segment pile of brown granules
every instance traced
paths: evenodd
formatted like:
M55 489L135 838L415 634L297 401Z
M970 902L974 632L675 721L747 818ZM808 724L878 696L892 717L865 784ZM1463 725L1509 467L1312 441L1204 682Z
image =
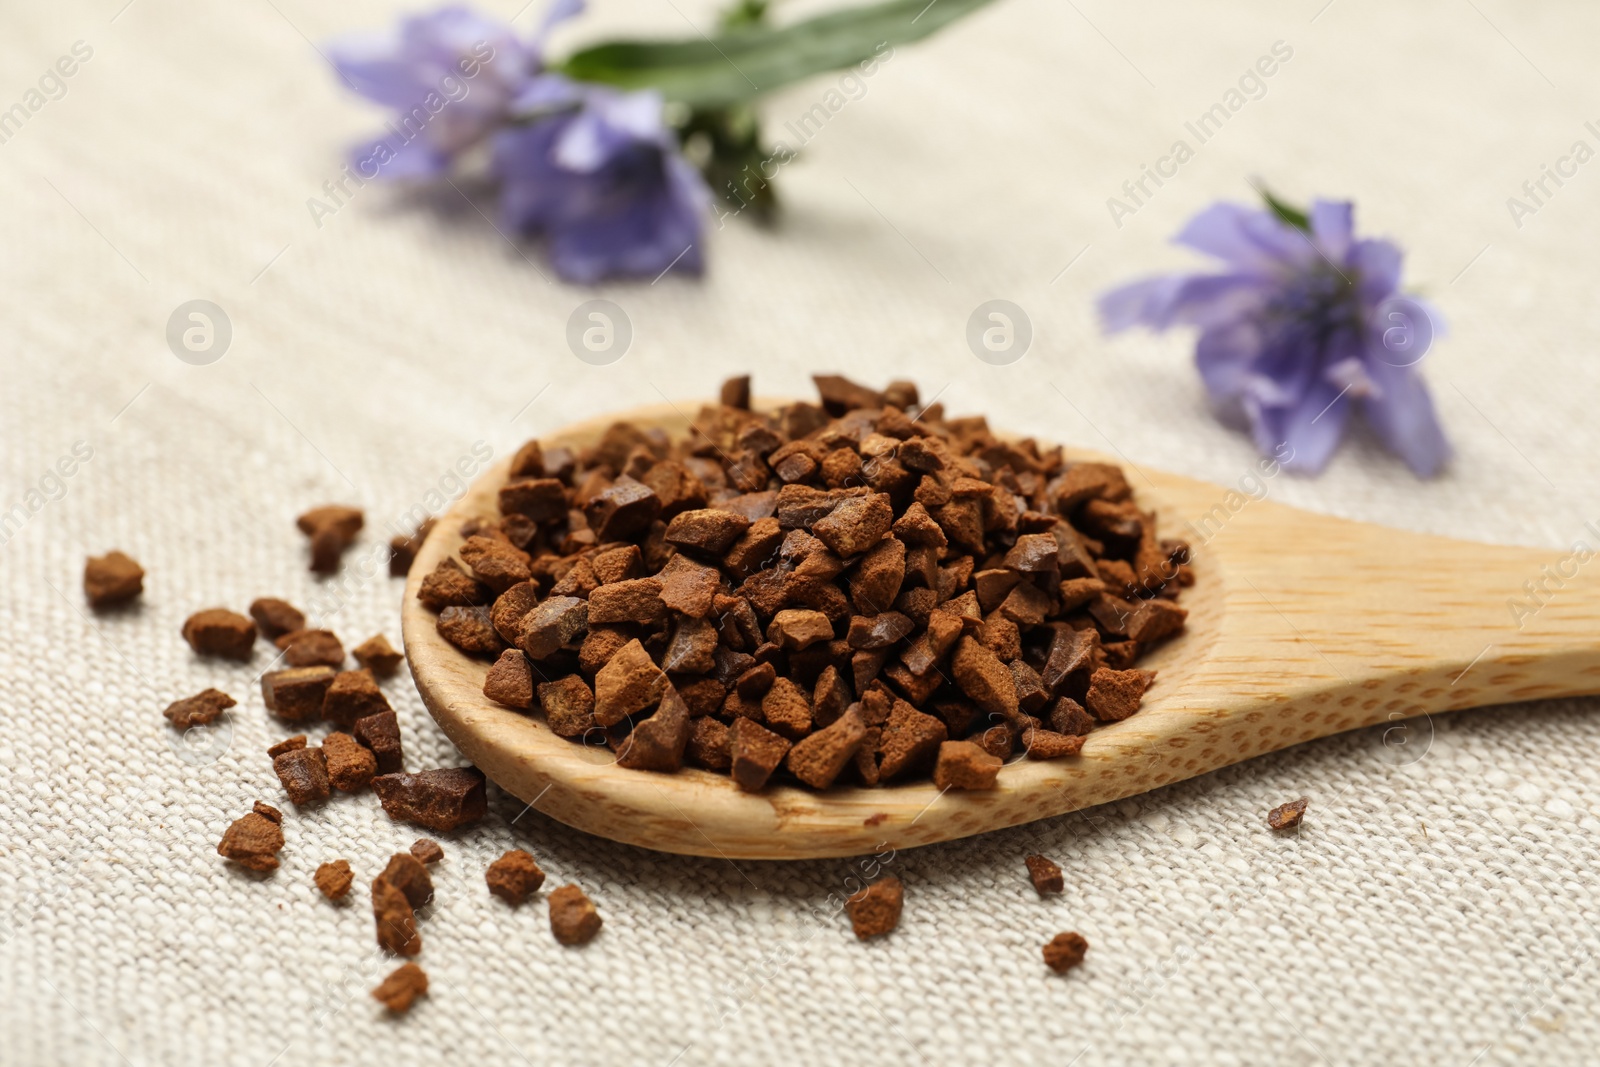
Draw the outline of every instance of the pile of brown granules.
M1044 760L1075 755L1094 726L1132 716L1155 675L1134 666L1145 650L1183 630L1186 613L1174 600L1190 582L1187 545L1158 537L1154 515L1140 508L1120 467L1065 459L1060 448L999 438L981 417L949 418L938 404L920 407L914 385L897 381L881 393L834 376L818 376L821 404L795 403L765 413L750 410L748 377L725 384L722 403L701 408L687 439L671 440L659 429L618 421L589 449L522 447L499 494L500 519L467 524L465 544L422 582L418 594L444 638L469 655L494 659L483 692L508 707L542 710L553 732L574 742L610 745L622 766L671 773L686 764L726 773L745 791L787 781L822 790L838 782L871 786L932 776L941 788L992 789L1002 762L1018 754Z

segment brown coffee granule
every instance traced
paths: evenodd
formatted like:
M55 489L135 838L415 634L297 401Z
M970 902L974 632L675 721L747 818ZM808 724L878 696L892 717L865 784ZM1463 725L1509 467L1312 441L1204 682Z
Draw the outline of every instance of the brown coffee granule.
M256 627L251 619L226 609L214 608L200 611L190 616L183 625L182 634L193 650L200 655L211 655L245 661L251 658L256 637Z
M499 659L488 671L482 689L484 695L500 704L522 710L531 709L534 698L534 687L533 678L526 655L519 649L511 648L502 652Z
M727 771L731 765L731 732L728 726L716 719L708 716L692 719L684 756L688 762L696 766L715 771Z
M935 717L918 711L906 701L895 699L889 716L882 729L877 748L879 757L879 780L887 781L913 769L920 769L933 763L941 745L949 737L944 723Z
M1054 731L1035 727L1029 727L1021 732L1020 740L1028 758L1039 760L1062 758L1079 754L1085 741L1085 735L1060 734Z
M376 762L378 775L387 775L403 770L402 744L396 714L391 710L362 718L353 725L352 732L356 740L373 752Z
M360 719L390 710L390 706L370 671L364 668L338 673L327 688L321 713L324 719L348 728Z
M353 883L353 873L347 860L341 859L320 864L314 875L314 882L319 891L329 900L340 900L347 895Z
M446 558L437 565L436 569L425 578L419 587L418 598L429 610L440 612L451 606L470 606L486 604L490 599L490 592L487 587L467 574L453 558Z
M125 603L137 597L142 591L143 568L133 559L120 551L114 550L101 557L89 557L86 563L83 582L85 594L92 609L101 609Z
M285 753L307 748L307 737L303 734L298 734L285 739L268 748L267 754L272 760Z
M403 654L395 650L383 634L377 634L358 645L352 650L352 654L358 663L377 677L385 678L393 676L404 658Z
M1051 860L1039 854L1030 854L1024 860L1033 886L1041 897L1051 894L1061 893L1064 889L1064 878L1061 868Z
M736 785L745 791L758 792L765 786L769 777L783 761L792 745L787 739L762 727L750 718L738 717L733 722L731 732L731 773Z
M1085 701L1086 709L1102 722L1121 721L1136 712L1147 684L1144 672L1137 670L1116 670L1101 668L1093 672Z
M413 907L402 890L379 875L370 885L377 940L380 947L393 955L414 956L420 953L422 946L421 934L417 931Z
M1299 826L1303 818L1309 802L1309 798L1303 797L1273 808L1268 812L1267 820L1269 827L1274 830L1285 830Z
M570 739L582 739L598 726L594 715L595 695L579 675L572 674L548 683L539 683L536 688L539 704L544 709L550 729L559 736Z
M658 702L667 684L666 676L655 664L640 642L636 639L630 642L596 673L594 717L599 726L610 727Z
M220 716L226 708L235 706L236 702L231 696L214 688L208 688L195 695L175 701L166 708L163 714L176 729L186 730L192 726L208 724Z
M274 822L281 825L283 816L280 809L261 801L255 801L252 806L252 811Z
M413 908L421 908L433 900L434 889L425 864L409 851L392 855L380 877L401 891Z
M572 946L584 944L593 939L602 928L602 920L591 900L575 885L565 885L553 891L549 896L549 913L551 928L556 939L563 945Z
M857 939L864 940L888 934L897 927L903 910L904 887L899 877L888 875L868 885L847 899L845 907Z
M984 790L995 788L1003 761L969 741L945 741L940 744L933 772L933 782L939 789Z
M329 505L310 509L295 520L300 530L310 538L311 550L311 570L320 573L332 573L338 570L343 551L353 542L364 524L364 515L360 509L341 505Z
M337 673L328 666L311 667L300 667L268 672L262 675L260 683L266 709L285 722L300 722L314 720L321 717L326 695Z
M276 854L284 847L285 841L281 826L281 817L274 819L258 810L253 810L228 826L217 848L218 853L227 859L245 868L262 872L274 871L280 865Z
M307 806L325 801L330 796L330 781L325 754L320 747L306 747L285 752L273 758L273 768L290 799L296 806Z
M396 535L390 539L389 574L393 577L403 577L407 575L428 534L435 525L435 520L431 517L423 521L412 535Z
M285 634L304 629L306 622L304 614L289 603L278 598L262 597L252 602L248 610L261 636L271 641Z
M1075 931L1057 935L1043 947L1043 957L1048 967L1056 973L1064 973L1082 963L1085 957L1088 946L1087 940Z
M440 861L444 858L444 852L442 848L437 842L427 838L420 838L410 846L409 852L425 864L431 865Z
M338 638L330 631L318 629L303 629L280 635L273 643L282 651L284 661L294 667L326 666L336 668L342 667L345 659L345 652Z
M523 850L513 849L506 852L487 868L485 876L489 891L513 906L521 905L529 895L538 890L544 881L545 875L531 854Z
M372 996L386 1007L389 1012L399 1015L408 1013L416 999L426 994L428 990L428 980L423 968L412 962L408 962L393 970L372 992Z
M675 688L668 684L655 711L635 727L619 747L617 761L619 766L670 773L675 772L681 765L690 730L689 710Z
M481 606L464 607L453 606L443 609L436 621L436 629L440 636L462 651L470 655L484 657L497 657L505 646L493 625L489 609Z
M387 815L393 820L410 822L436 832L449 832L480 820L487 813L487 807L484 775L474 767L424 770L415 774L393 773L380 775L371 782Z
M372 752L358 742L349 734L341 732L332 732L324 740L321 747L325 758L329 781L333 787L347 793L359 792L367 787L377 772L376 758Z
M828 726L797 741L787 754L786 767L795 777L815 789L825 789L829 787L857 753L867 736L867 729L856 709L852 706Z

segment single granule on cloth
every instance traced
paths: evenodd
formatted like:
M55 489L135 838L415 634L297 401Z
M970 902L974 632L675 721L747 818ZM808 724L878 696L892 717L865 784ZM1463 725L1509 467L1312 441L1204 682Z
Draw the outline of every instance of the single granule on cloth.
M374 754L349 734L341 732L332 732L324 740L321 747L325 760L329 782L334 788L347 793L359 792L367 787L377 773L377 762Z
M386 813L393 820L410 822L436 832L449 832L478 821L487 813L487 805L484 775L474 767L425 770L414 774L400 773L383 774L371 780Z
M307 747L307 736L303 734L298 734L285 739L267 748L267 754L270 759L274 759L288 752L299 750Z
M390 706L369 669L339 672L332 680L325 695L321 714L324 719L348 728L361 719L390 710Z
M329 666L291 668L264 673L259 681L266 709L284 722L302 722L315 720L321 717L327 692L335 680L336 672Z
M185 621L182 628L183 637L197 654L246 661L251 658L257 634L255 623L249 618L227 609L213 608L196 612Z
M217 847L218 854L242 867L259 872L269 872L279 867L277 854L286 845L281 825L281 812L276 819L264 812L276 813L277 809L267 805L258 805L257 809L234 821L226 830Z
M86 597L92 609L100 609L126 603L140 595L145 571L135 560L120 551L114 550L101 557L89 557L86 563L83 582Z
M394 955L414 956L421 952L422 938L417 930L413 907L404 892L380 875L372 881L371 892L377 942L382 949Z
M888 934L897 927L903 910L904 886L898 877L890 875L871 883L847 899L845 906L856 937L863 940Z
M423 968L412 962L407 962L394 970L375 988L371 991L374 998L384 1005L389 1012L399 1015L408 1013L416 999L426 994L428 990L428 980Z
M426 838L420 838L410 846L409 852L425 864L431 865L440 861L444 858L444 852L442 848L436 841Z
M285 634L305 629L306 619L302 612L287 602L278 598L262 597L252 602L248 610L261 636L271 641Z
M403 654L394 649L384 634L377 634L358 645L352 650L352 654L359 664L377 677L384 678L393 676L404 658Z
M565 885L553 891L549 896L549 914L551 929L556 939L563 945L572 946L584 944L593 939L602 928L602 920L594 904L577 885Z
M380 776L403 771L403 757L402 742L396 714L391 710L362 718L355 723L352 732L356 740L373 752L377 763L377 771Z
M1047 966L1057 973L1064 973L1080 965L1084 960L1088 946L1086 939L1076 932L1065 932L1057 935L1042 947L1043 957Z
M522 904L530 894L538 890L544 881L545 875L531 854L523 850L515 849L506 852L488 867L485 874L486 882L491 893L514 906Z
M362 509L343 505L328 505L312 509L299 516L296 521L298 527L310 540L310 569L315 572L327 574L336 572L339 568L342 553L353 542L365 523Z
M432 901L434 891L431 878L424 863L417 857L409 852L393 854L379 877L401 891L413 908L420 908Z
M298 807L313 805L329 799L331 785L325 753L321 747L302 747L278 754L273 760L273 768L290 799Z
M1051 894L1061 893L1064 889L1064 879L1062 869L1051 860L1039 854L1031 854L1024 859L1032 885L1041 897Z
M1274 830L1285 830L1299 826L1303 818L1309 802L1308 798L1303 797L1296 800L1275 807L1268 812L1267 821L1270 828Z
M314 882L318 890L329 900L340 900L347 895L353 883L353 873L347 860L341 859L320 864L314 875Z
M583 447L524 444L497 495L498 513L474 514L441 547L454 549L417 588L441 635L465 654L494 661L482 690L490 701L544 718L554 733L572 742L608 745L623 767L675 774L684 764L728 774L740 789L890 785L934 779L942 788L987 789L997 785L998 761L1070 759L1093 730L1136 713L1154 674L1135 667L1145 652L1181 635L1188 615L1175 598L1193 579L1189 546L1164 538L1117 466L1070 457L1062 448L998 433L981 417L951 418L939 404L923 409L910 382L874 390L832 374L815 377L822 404L752 404L747 380L731 381L678 438L650 424L616 422ZM858 723L830 732L850 707L859 707Z
M192 726L208 724L220 716L225 709L235 706L236 702L231 696L214 688L209 688L197 694L174 702L167 707L163 714L176 729L185 730Z
M337 636L330 631L317 629L302 629L281 635L274 640L274 645L282 651L284 661L294 667L304 667L322 665L334 668L341 668L345 659L345 652Z

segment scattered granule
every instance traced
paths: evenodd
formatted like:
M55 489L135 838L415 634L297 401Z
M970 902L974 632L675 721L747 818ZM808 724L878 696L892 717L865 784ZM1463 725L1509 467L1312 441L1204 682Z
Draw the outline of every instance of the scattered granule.
M1116 670L1101 668L1093 672L1085 701L1088 711L1102 722L1121 721L1137 711L1148 681L1143 671L1137 670Z
M525 654L520 649L512 648L502 652L499 659L488 671L482 689L484 695L502 705L522 710L531 709L534 698L534 688L533 677Z
M1064 880L1061 868L1051 860L1039 854L1031 854L1024 859L1032 885L1041 897L1051 894L1060 894L1064 888Z
M122 552L114 550L101 557L89 557L86 563L83 582L86 596L91 607L98 609L125 603L137 597L142 591L143 568L134 560Z
M396 714L391 710L360 719L354 724L352 732L355 739L374 753L378 774L387 775L403 770L403 752Z
M433 899L434 888L425 864L409 851L392 855L380 877L401 891L413 908L423 907Z
M570 739L581 739L598 726L594 716L595 698L587 683L578 674L571 674L552 682L538 684L536 688L539 703L545 712L550 729L559 736Z
M168 706L163 714L176 729L186 730L192 726L208 724L220 716L225 709L235 706L236 702L231 696L214 688L208 688L196 695L178 700Z
M442 848L437 842L427 838L420 838L411 845L409 852L425 864L431 865L440 861L444 858L444 852Z
M1079 754L1086 739L1085 735L1065 734L1040 728L1030 727L1021 732L1020 739L1028 758L1039 760L1063 758Z
M1088 946L1087 940L1075 931L1056 935L1052 940L1043 946L1043 957L1048 967L1057 973L1064 973L1071 969L1080 965L1084 960Z
M496 658L504 647L504 643L493 625L489 609L482 606L453 606L443 609L436 621L436 629L440 636L462 651L470 655Z
M196 653L246 661L251 658L256 637L255 623L247 617L226 609L214 608L200 611L190 616L183 625L182 632L185 639Z
M296 521L300 530L311 539L311 571L327 574L338 570L343 551L353 542L364 524L364 515L360 509L341 505L328 505L312 509L299 516Z
M303 613L287 602L278 598L262 597L252 602L248 610L261 636L271 641L285 634L305 629L306 619Z
M269 758L274 759L288 752L299 750L307 747L307 737L303 734L298 734L285 739L269 747L267 751Z
M345 652L338 638L330 631L318 629L303 629L281 635L273 642L283 653L284 661L294 667L324 666L339 668L344 664Z
M656 666L638 639L630 640L595 676L594 719L600 726L609 727L658 702L667 684L666 675Z
M299 722L314 720L321 717L326 695L337 674L330 666L292 668L264 673L259 681L266 709L284 722Z
M428 534L436 523L431 517L423 521L412 535L395 535L390 539L389 572L391 577L403 577L407 575Z
M1303 818L1310 798L1304 797L1278 806L1270 810L1267 817L1267 823L1272 830L1285 830L1299 826Z
M551 928L556 939L563 945L572 946L584 944L593 939L601 929L602 920L591 900L575 885L565 885L553 891L549 896L549 912Z
M314 882L319 891L329 900L340 900L347 895L353 883L353 873L347 860L341 859L321 864L314 873Z
M253 812L262 816L277 824L281 825L283 816L280 809L261 801L255 801L252 806Z
M720 402L726 407L743 410L749 410L751 398L751 379L749 375L729 377L722 383L720 391Z
M466 538L459 550L461 559L470 569L474 576L497 594L531 578L531 557L505 540L481 535Z
M619 748L617 760L619 766L670 773L677 771L681 766L690 728L689 710L675 688L668 683L656 710L633 729Z
M273 768L290 799L298 807L324 802L330 796L330 780L325 755L321 747L307 747L288 751L273 758Z
M516 849L507 851L487 868L485 876L489 891L513 906L520 906L530 894L538 890L544 881L545 875L531 854L523 850Z
M714 718L707 716L692 719L684 757L689 764L710 770L727 772L731 765L731 732L729 726Z
M414 910L404 892L380 875L371 883L371 896L378 944L384 950L397 956L415 956L421 952L422 939L416 928Z
M479 821L487 812L485 776L474 767L424 770L415 774L399 773L383 774L373 779L372 784L387 815L393 820L410 822L436 832L448 832Z
M745 717L734 719L731 730L731 774L738 788L750 792L756 792L764 788L771 775L783 761L791 746L788 740Z
M969 741L945 741L940 744L933 772L933 782L939 789L984 790L995 788L1003 761Z
M488 602L490 595L488 588L466 573L453 558L447 558L437 565L434 571L425 577L419 588L418 598L430 611L439 612L451 606L467 606L480 605Z
M829 787L855 755L867 736L867 729L856 709L852 706L828 726L796 742L787 755L786 766L795 777L815 789L825 789Z
M573 596L552 596L525 613L519 624L517 643L528 656L537 661L549 658L585 633L590 623L590 606L588 602Z
M863 940L888 934L897 927L903 909L904 887L899 877L889 875L875 881L847 899L845 906L857 938Z
M811 732L813 716L809 695L793 681L785 677L775 680L761 701L763 715L769 728L792 741L797 741Z
M382 983L371 991L374 998L384 1005L389 1012L399 1015L408 1013L416 999L426 994L428 990L428 979L423 969L415 963L407 962L398 967L385 978Z
M332 680L325 695L321 714L324 719L348 728L360 719L392 709L370 671L364 669L340 672Z
M328 778L333 787L347 793L359 792L367 787L378 771L375 755L349 734L341 732L332 732L324 740L321 747L325 758Z
M403 654L395 650L384 634L377 634L358 645L352 650L352 654L358 663L377 677L385 678L393 676L404 658Z
M217 847L218 854L247 869L264 872L275 870L279 865L277 854L284 846L285 842L281 826L281 817L274 819L258 810L254 810L230 824ZM263 805L272 811L277 810Z

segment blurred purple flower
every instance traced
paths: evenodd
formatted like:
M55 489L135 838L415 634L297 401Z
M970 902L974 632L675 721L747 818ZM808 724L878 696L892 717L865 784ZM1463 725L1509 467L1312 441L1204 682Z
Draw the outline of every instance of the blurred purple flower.
M1399 294L1402 252L1390 241L1354 238L1352 203L1318 200L1304 216L1269 199L1272 212L1219 202L1194 217L1174 240L1225 262L1223 273L1171 275L1136 282L1104 294L1098 304L1105 326L1111 333L1139 324L1160 331L1174 325L1200 326L1195 359L1212 400L1247 417L1256 446L1264 454L1278 454L1287 468L1318 472L1327 464L1357 406L1380 440L1422 478L1435 474L1451 456L1429 394L1416 366L1431 344L1435 319L1417 302Z
M508 24L461 6L447 6L431 13L405 18L391 31L352 34L330 44L327 54L340 75L361 95L396 111L384 135L356 145L352 162L363 178L417 179L445 175L457 157L509 121L511 106L540 67L545 36L554 24L583 10L582 0L557 0L530 42L520 40Z
M664 124L662 98L653 91L627 93L546 74L532 80L513 108L526 124L503 130L493 140L494 171L501 182L501 215L507 228L547 237L554 266L566 280L589 283L611 276L656 276L672 268L699 274L702 268L701 234L711 195L699 173L680 154L674 133Z

